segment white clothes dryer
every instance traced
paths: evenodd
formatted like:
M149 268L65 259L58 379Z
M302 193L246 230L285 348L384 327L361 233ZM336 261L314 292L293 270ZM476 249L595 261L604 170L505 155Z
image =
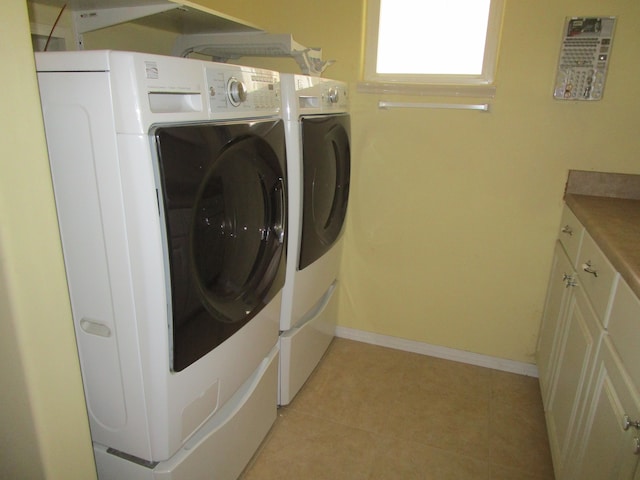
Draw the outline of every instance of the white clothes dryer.
M195 60L128 52L88 51L36 53L36 63L68 284L97 469L99 479L237 479L276 418L279 320L286 259L286 151L279 79L277 72Z
M337 296L341 251L341 240L348 203L350 179L350 118L348 110L348 89L346 83L317 77L281 73L282 95L287 147L289 191L289 225L287 271L282 303L280 346L279 404L286 405L291 401L317 365L334 336L337 313Z

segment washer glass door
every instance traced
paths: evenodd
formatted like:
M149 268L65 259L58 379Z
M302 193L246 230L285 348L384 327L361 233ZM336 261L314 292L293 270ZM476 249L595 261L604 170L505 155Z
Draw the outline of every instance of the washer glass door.
M350 177L350 117L346 114L340 115L324 115L303 117L301 121L303 152L303 210L301 243L298 269L302 270L326 253L341 235L347 209Z
M281 121L259 121L248 123L209 124L157 128L155 135L158 151L160 180L167 233L167 245L171 283L172 319L169 326L172 333L172 371L182 370L218 346L258 314L283 286L286 204L284 177L285 165L284 129Z

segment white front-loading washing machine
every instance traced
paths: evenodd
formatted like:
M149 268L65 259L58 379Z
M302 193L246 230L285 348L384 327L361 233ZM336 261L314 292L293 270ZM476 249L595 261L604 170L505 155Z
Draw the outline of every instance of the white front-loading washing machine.
M278 72L132 52L87 51L36 53L39 86L70 297L98 475L100 479L234 479L239 475L276 419L279 321L286 260L286 149Z
M345 83L324 78L281 73L281 82L287 147L289 191L289 228L286 276L282 304L280 346L279 404L286 405L291 401L317 365L334 336L337 313L337 295L344 224L348 203L350 179L350 123L348 89Z

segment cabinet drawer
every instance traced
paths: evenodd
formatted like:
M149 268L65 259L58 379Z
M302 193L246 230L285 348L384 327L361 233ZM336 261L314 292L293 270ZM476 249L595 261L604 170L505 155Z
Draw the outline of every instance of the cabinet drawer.
M618 274L595 243L589 234L585 232L583 238L578 259L577 269L579 280L591 302L593 307L604 327L607 328L608 315L608 311L612 298Z
M574 267L576 265L581 244L585 230L581 223L578 220L570 209L565 205L563 210L560 227L559 228L558 237Z
M640 301L628 285L624 280L619 280L615 293L608 326L609 336L614 347L620 357L636 387L640 386Z

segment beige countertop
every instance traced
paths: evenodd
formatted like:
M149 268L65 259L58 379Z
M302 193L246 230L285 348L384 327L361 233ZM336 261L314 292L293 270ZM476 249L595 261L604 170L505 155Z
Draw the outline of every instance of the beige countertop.
M565 201L612 264L636 294L640 298L640 200L636 199L589 195L566 192Z

